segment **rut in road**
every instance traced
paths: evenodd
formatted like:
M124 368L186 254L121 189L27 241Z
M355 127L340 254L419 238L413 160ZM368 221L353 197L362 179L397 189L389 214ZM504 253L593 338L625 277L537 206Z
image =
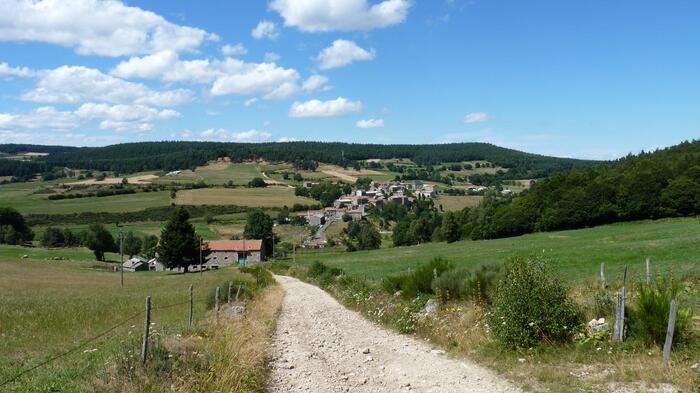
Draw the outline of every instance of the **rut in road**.
M366 320L359 314L344 307L324 291L314 286L289 277L277 276L286 293L278 323L273 346L272 376L269 388L270 392L293 392L297 391L320 392L475 392L522 392L509 382L490 371L467 361L447 358L442 351L433 350L427 343L394 333Z

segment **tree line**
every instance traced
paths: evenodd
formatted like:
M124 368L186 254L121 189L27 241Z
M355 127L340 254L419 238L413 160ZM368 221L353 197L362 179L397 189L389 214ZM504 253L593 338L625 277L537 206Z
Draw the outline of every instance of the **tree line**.
M515 236L538 231L549 231L581 228L623 221L669 217L692 216L700 214L700 141L682 143L666 149L629 156L605 165L558 174L537 182L530 189L515 197L503 197L494 192L489 192L479 206L444 215L443 225L449 222L453 229L458 227L458 238L487 239Z
M228 157L234 162L259 159L290 162L298 169L313 170L322 162L345 166L357 166L358 161L373 159L407 158L420 165L431 165L447 162L486 160L504 168L517 169L523 173L544 176L575 168L593 166L594 161L550 157L522 152L485 143L464 143L425 145L392 145L313 142L261 143L175 142L143 142L121 144L102 147L69 148L54 151L48 156L12 164L5 162L10 160L0 159L0 176L25 176L29 173L50 172L53 167L132 173L150 170L166 170L191 169L217 158ZM0 151L15 150L14 145L0 145Z

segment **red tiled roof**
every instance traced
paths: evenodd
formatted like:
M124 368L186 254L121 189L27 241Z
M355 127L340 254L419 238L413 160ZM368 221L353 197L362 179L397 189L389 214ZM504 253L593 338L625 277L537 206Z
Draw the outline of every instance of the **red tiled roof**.
M262 246L262 240L247 239L245 240L218 240L206 241L207 246L210 251L244 251L244 246L246 251L257 251L261 250Z

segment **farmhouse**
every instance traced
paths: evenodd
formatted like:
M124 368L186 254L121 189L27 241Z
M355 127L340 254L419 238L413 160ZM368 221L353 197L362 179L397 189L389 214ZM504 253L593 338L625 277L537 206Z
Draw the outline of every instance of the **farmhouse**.
M139 256L134 256L134 257L124 262L122 266L124 271L136 272L137 271L149 271L149 265L148 261L143 258Z
M262 240L258 239L247 239L245 240L217 240L207 241L203 248L209 250L210 252L206 259L206 266L209 268L216 268L234 265L262 262L265 259L264 250L262 246Z
M157 258L153 258L148 261L149 271L165 271L166 269L164 265Z

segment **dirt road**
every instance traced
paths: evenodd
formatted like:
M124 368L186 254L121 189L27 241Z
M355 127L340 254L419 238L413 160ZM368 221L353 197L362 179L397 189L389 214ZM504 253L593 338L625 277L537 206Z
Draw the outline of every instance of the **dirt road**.
M278 281L283 285L286 293L273 346L272 379L269 387L271 392L407 392L521 392L513 385L486 369L463 360L450 359L444 353L410 337L396 334L366 320L357 313L346 309L323 290L292 278L277 276Z

